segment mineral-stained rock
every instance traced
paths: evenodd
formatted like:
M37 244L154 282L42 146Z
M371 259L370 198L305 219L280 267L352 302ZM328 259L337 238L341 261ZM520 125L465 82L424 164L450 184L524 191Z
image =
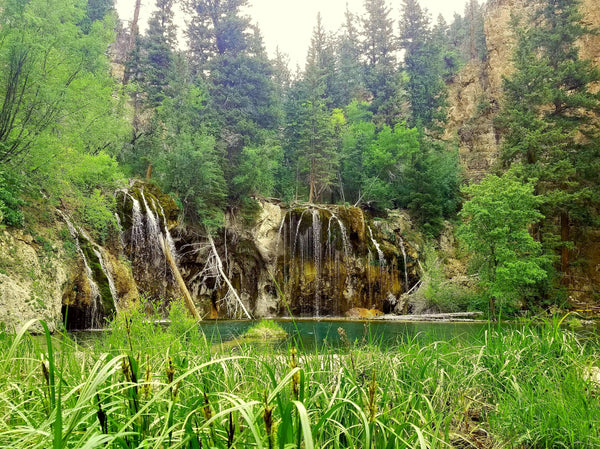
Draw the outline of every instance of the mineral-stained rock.
M61 308L63 293L68 283L69 266L64 262L64 250L55 244L49 249L50 242L43 248L39 245L28 235L19 230L4 231L0 233L0 322L7 330L16 331L31 319L45 320L52 332L61 326L62 319ZM32 330L41 331L41 327L38 323Z

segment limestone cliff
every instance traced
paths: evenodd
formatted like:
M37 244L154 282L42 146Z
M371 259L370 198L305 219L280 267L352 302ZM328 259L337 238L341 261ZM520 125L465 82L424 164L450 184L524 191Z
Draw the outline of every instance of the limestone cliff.
M19 329L31 319L44 320L52 332L62 328L67 316L67 327L80 329L103 326L105 319L110 317L114 312L136 301L138 294L129 266L119 255L118 244L108 247L103 247L94 242L85 231L73 224L66 213L56 211L56 215L39 223L28 224L26 230L11 228L0 230L0 326L12 331ZM42 330L39 323L32 328L36 331Z
M483 62L470 62L457 74L449 85L449 119L445 135L446 140L454 140L458 143L460 159L467 178L476 181L492 170L498 160L500 142L502 137L494 125L494 119L502 104L502 78L510 75L513 69L512 58L516 43L511 21L513 17L518 17L522 20L527 20L533 10L531 3L520 0L488 0L485 13L485 30L487 54ZM600 35L586 37L580 42L581 57L594 60L600 67ZM582 0L582 10L585 24L593 28L600 27L600 3L596 0Z
M472 62L466 65L454 78L449 87L449 122L446 130L445 139L458 142L461 163L467 179L475 183L497 166L502 135L494 126L494 120L502 105L502 85L503 77L510 76L513 70L512 57L515 49L516 41L511 22L515 16L523 22L528 20L534 9L531 2L524 2L520 0L489 0L486 6L484 27L486 36L487 54L484 62ZM592 229L572 229L571 239L575 242L575 247L571 252L572 263L567 277L569 294L572 304L594 302L600 291L600 251L598 247L598 232ZM581 0L581 9L584 23L591 28L600 29L600 2L596 0ZM580 40L580 57L593 60L600 68L600 35L592 35Z
M62 320L61 308L63 294L68 285L69 270L68 266L62 262L64 258L64 248L51 242L44 237L38 236L37 240L30 234L18 230L10 232L6 230L0 232L0 323L9 330L17 330L31 319L41 319L46 321L50 330L54 331L59 327ZM36 330L41 330L41 326L37 326Z

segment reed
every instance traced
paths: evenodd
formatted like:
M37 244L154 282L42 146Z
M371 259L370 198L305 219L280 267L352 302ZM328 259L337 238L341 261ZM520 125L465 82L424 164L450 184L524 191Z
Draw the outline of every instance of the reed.
M600 447L600 380L592 376L600 362L597 342L583 340L551 323L541 326L523 326L517 329L487 329L477 343L466 345L458 341L434 341L416 337L387 348L370 343L310 352L293 348L285 350L242 343L235 346L221 346L207 340L196 328L179 321L169 328L159 327L137 315L112 323L112 330L91 343L79 343L67 335L33 337L25 329L17 335L0 334L0 447L25 448L269 448L378 448L518 447L539 448L562 447Z

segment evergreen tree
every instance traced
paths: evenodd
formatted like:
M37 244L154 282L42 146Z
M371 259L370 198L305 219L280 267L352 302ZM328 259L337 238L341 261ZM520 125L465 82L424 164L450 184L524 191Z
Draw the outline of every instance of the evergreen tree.
M339 96L336 91L337 86L336 81L338 74L336 70L336 57L334 49L334 42L332 36L325 29L323 25L320 13L317 16L317 23L313 30L310 46L308 52L305 77L310 84L320 91L322 90L321 97L330 108L335 106L335 102L334 98Z
M91 27L93 23L99 21L103 21L110 12L114 11L114 0L88 0L87 2L86 13L83 19L79 24L81 28L86 34L89 33Z
M401 95L400 80L397 68L397 61L395 55L398 48L391 16L391 11L385 0L365 0L364 5L367 15L362 19L361 40L362 51L365 67L365 85L371 96L371 110L374 114L375 122L392 126L401 120Z
M319 15L313 33L307 59L306 69L303 79L298 81L295 87L294 96L289 99L294 103L288 102L288 121L287 134L295 151L293 157L297 165L298 173L305 181L308 188L308 202L320 201L325 193L330 193L336 179L338 160L334 138L334 129L331 113L328 106L331 102L328 93L328 81L332 79L332 55L330 41L325 34Z
M336 75L334 81L336 85L334 92L333 105L336 107L344 107L349 104L352 100L359 99L365 100L366 95L364 80L364 75L361 63L361 51L359 37L358 20L347 8L345 14L345 21L337 42L337 48Z
M148 107L157 107L165 97L165 91L169 82L170 74L173 70L173 52L177 45L176 30L173 20L174 16L173 9L174 0L156 0L156 8L149 21L147 33L141 38L137 40L139 47L139 64L137 68L138 76Z
M442 15L439 15L432 32L432 42L434 46L440 49L442 62L442 77L445 82L449 82L458 71L461 65L461 56L455 45L451 41L451 30L447 23ZM457 16L456 20L461 20L461 16Z
M263 45L259 30L251 25L248 18L242 15L242 9L246 4L246 0L230 0L221 2L216 0L189 0L186 4L187 9L193 16L187 32L189 47L189 59L193 74L206 83L208 90L208 105L212 129L229 162L225 172L233 178L243 148L247 146L262 145L268 137L276 131L281 118L281 114L276 99L276 91L272 78L273 70Z
M593 86L600 81L600 73L589 60L579 58L578 40L591 32L581 21L579 0L544 0L533 16L533 27L518 29L518 45L514 57L515 73L504 81L505 105L498 124L504 128L503 159L507 165L521 164L519 169L525 179L537 178L535 191L543 200L541 210L547 218L542 227L542 239L550 247L555 240L560 240L561 258L561 273L566 274L569 266L570 229L573 223L584 225L596 221L599 202L600 168L600 137L596 118L600 110L600 95Z
M226 205L227 187L222 167L222 161L216 146L215 138L208 133L204 124L207 93L202 88L190 82L187 66L182 58L176 57L172 67L170 89L157 108L150 125L150 129L140 139L138 146L139 157L155 166L154 177L164 191L173 194L183 206L183 213L188 221L203 224L210 230L220 227L223 222L223 211Z
M424 127L432 131L439 129L439 124L445 120L446 89L443 79L444 67L441 48L436 43L431 32L429 20L426 11L422 10L417 0L403 0L402 18L400 24L401 47L405 50L404 65L408 80L406 84L407 93L411 108L411 123L416 126Z

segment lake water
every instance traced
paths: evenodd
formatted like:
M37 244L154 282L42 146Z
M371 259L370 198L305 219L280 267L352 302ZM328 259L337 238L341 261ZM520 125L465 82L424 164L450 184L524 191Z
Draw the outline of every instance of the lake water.
M338 331L341 327L346 340L350 342L365 342L388 347L400 344L415 339L425 342L455 339L467 342L473 342L481 339L484 331L489 328L489 324L485 322L465 322L445 323L423 322L374 321L295 319L276 319L275 321L288 333L288 337L275 343L279 346L285 346L291 344L295 341L306 349L312 349L326 346L337 347L344 344L343 338ZM242 335L257 322L228 320L226 321L204 321L200 325L209 340L214 342L234 340Z
M292 345L300 347L310 351L328 347L335 348L346 345L343 339L351 343L370 343L377 346L390 347L416 341L423 343L454 340L464 344L477 344L483 341L485 331L500 328L504 331L523 329L524 325L515 323L505 323L501 325L482 321L478 322L414 322L392 321L370 321L335 319L274 319L288 334L287 338L265 341L240 339L244 333L258 321L244 320L205 320L198 324L212 344L234 345L247 343L254 345L266 344L279 348L285 348ZM597 325L579 327L575 332L583 340L593 340L597 343L600 329ZM94 340L101 334L97 331L78 331L73 334L78 341ZM339 328L343 329L344 338L340 336Z

